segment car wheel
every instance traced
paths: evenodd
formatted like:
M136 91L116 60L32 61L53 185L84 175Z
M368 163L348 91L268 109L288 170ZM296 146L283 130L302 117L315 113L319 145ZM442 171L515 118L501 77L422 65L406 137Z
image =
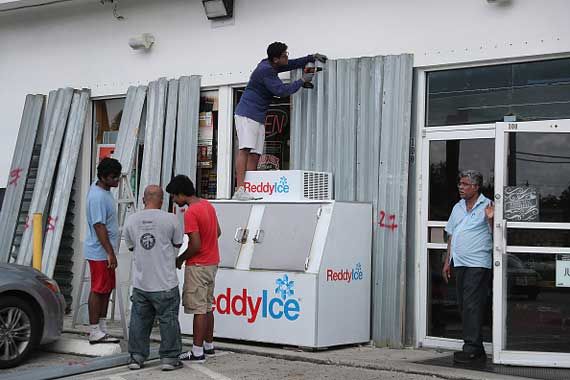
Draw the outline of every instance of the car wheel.
M0 297L0 368L9 368L17 365L27 357L33 347L37 345L41 338L40 324L37 316L33 311L32 307L27 301L11 296L6 297Z

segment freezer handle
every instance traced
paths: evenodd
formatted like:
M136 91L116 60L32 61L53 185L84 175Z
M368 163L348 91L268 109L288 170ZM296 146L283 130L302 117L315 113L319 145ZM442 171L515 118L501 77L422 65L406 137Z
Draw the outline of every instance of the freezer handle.
M263 242L264 236L264 230L260 229L258 230L257 230L252 240L253 240L254 243L258 244Z
M244 228L240 227L239 226L236 230L234 237L234 241L240 244L245 244L247 240L248 232L248 230Z

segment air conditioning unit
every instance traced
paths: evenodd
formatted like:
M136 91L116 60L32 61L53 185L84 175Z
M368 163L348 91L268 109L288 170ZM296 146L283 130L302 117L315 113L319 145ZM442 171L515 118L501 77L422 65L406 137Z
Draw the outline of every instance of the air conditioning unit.
M332 187L332 173L300 170L279 170L275 171L247 171L244 186L246 191L267 201L284 201L288 202L318 200L333 200Z

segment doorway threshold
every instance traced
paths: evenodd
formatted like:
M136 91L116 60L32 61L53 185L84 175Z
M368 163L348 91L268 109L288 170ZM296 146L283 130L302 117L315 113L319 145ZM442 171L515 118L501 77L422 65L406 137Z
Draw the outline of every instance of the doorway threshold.
M566 380L570 379L570 369L543 367L510 366L508 365L493 364L490 356L485 365L462 366L454 364L453 359L453 355L436 358L423 361L418 361L415 363L436 366L454 368L458 368L504 375L522 377L531 379L548 380Z

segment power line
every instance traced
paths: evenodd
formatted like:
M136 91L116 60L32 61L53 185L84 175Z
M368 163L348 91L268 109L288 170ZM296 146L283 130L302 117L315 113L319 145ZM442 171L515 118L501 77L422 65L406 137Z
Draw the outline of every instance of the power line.
M528 159L516 157L515 159L521 161L532 162L537 163L556 164L570 164L570 161L544 161Z
M565 156L553 155L534 153L517 151L514 153L519 154L521 154L539 157L558 158L566 159L570 159L570 156Z

